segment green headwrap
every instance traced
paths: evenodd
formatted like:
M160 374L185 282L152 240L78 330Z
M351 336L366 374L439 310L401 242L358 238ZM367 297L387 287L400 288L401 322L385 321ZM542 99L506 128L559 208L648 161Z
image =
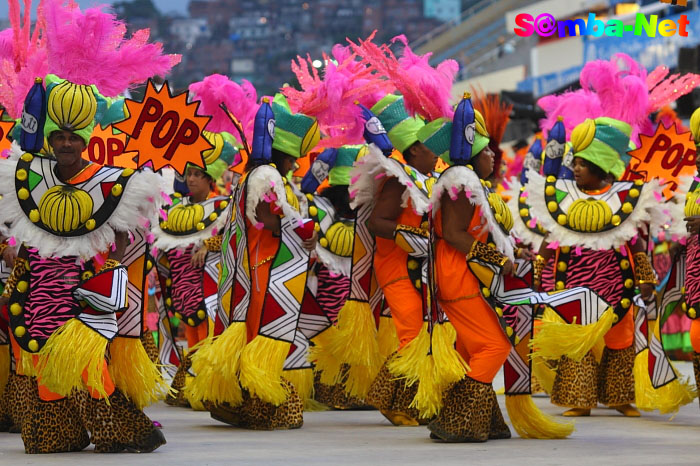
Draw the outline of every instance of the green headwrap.
M417 133L425 124L422 119L410 117L405 108L403 96L389 94L374 105L371 110L378 118L384 127L391 142L398 151L402 153L413 144L418 141Z
M311 150L317 145L320 139L320 132L318 124L315 118L309 117L301 113L293 114L284 95L277 93L271 106L275 117L275 134L272 146L273 148L293 157L298 158L304 157Z
M439 118L429 123L418 131L418 139L435 154L443 160L446 164L451 165L451 161L449 155L453 122L446 118ZM476 130L474 134L474 142L472 146L472 157L477 155L488 145L490 140L484 124L483 116L475 109Z
M571 140L574 152L574 157L579 157L592 163L599 167L604 171L613 175L618 179L624 174L626 168L622 158L628 151L630 140L631 128L629 124L612 118L602 117L594 120L587 119L576 127L571 134Z
M367 150L367 145L347 145L339 148L338 151L335 164L329 173L329 183L331 186L344 185L350 185L350 173L354 163L357 159L363 156Z

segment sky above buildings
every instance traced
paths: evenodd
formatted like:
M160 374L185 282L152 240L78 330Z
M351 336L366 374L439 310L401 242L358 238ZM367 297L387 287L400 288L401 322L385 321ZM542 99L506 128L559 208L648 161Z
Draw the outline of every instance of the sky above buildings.
M186 15L189 0L152 0L161 13L177 12L183 15ZM97 5L101 5L113 3L118 0L76 0L82 9ZM5 1L0 1L0 19L6 19L8 16L8 3ZM32 0L34 10L39 3L38 0Z

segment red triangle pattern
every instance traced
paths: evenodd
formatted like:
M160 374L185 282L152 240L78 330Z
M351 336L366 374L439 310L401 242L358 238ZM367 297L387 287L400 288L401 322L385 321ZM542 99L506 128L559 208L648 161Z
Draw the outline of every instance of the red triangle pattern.
M581 309L578 301L574 301L558 306L557 306L556 310L559 315L565 319L567 323L572 323L575 316L577 324L581 322Z
M266 297L263 309L260 327L266 326L271 323L285 315L284 311L274 298L270 294Z
M620 200L621 204L625 202L629 191L627 190L622 191L618 192L618 196Z
M508 362L504 366L504 376L505 388L507 394L515 382L516 383L520 375Z
M105 199L111 194L111 190L115 183L116 182L105 182L100 185L102 192L103 196Z
M318 303L316 299L307 289L303 298L301 310L301 314L308 315L321 316L325 316L325 314Z
M113 277L113 271L108 271L94 276L86 282L81 285L82 288L86 290L94 293L98 293L104 296L109 297L112 291Z

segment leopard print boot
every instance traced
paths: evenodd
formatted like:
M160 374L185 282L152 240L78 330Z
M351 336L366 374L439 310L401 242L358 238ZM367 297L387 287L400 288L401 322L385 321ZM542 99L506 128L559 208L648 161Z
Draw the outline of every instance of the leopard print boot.
M87 431L83 426L80 417L75 413L71 401L65 398L53 401L44 401L39 399L38 392L36 389L30 403L29 409L24 417L21 430L21 436L27 454L74 452L83 450L91 443Z
M9 377L4 393L0 399L0 403L9 422L9 427L7 431L11 433L20 433L25 414L29 412L30 403L34 396L39 397L36 393L36 381L31 377L17 374L12 372Z
M372 384L368 393L367 402L376 408L395 426L415 426L419 425L418 419L419 415L418 410L410 406L418 390L418 384L415 383L411 386L407 386L404 380L398 379L389 372L388 365L392 357L390 356L384 364Z
M490 429L488 438L489 440L504 439L510 439L512 435L510 429L506 423L499 405L495 391L491 387L492 408Z
M551 402L556 405L564 407L575 408L580 408L589 410L597 405L597 363L593 354L590 351L579 363L567 357L562 357L559 361L557 373L555 378L551 395Z
M493 390L491 384L482 383L468 377L466 377L449 387L443 396L443 407L437 417L428 424L428 428L431 432L431 438L438 438L449 443L467 443L484 442L488 440L491 427L493 412Z
M103 453L127 450L131 452L145 453L150 452L165 444L165 439L160 430L153 426L153 422L117 389L109 397L109 405L105 399L96 399L92 397L85 391L76 392L71 398L74 406L86 428L91 432L91 440L95 445L95 452Z
M699 392L700 390L700 353L693 352L693 364L695 376L696 384ZM700 403L700 399L699 397L699 401Z
M235 427L241 427L241 406L233 407L226 403L215 405L211 403L207 403L207 409L210 413L211 418L223 423L225 423Z
M333 385L327 385L320 382L320 374L315 374L314 389L314 399L320 403L337 410L347 410L371 408L368 404L359 398L348 395L344 388L349 366L346 364L342 364L340 372L340 382Z
M171 389L166 396L165 403L172 406L184 407L189 408L190 406L189 402L186 398L184 392L188 372L191 366L191 359L189 353L181 362L174 377L171 385Z
M152 333L149 331L145 331L140 339L143 346L150 360L154 363L158 363L159 355L159 351L155 343Z
M282 404L278 406L263 401L256 397L250 395L247 390L243 390L243 403L240 408L241 418L240 427L253 430L280 430L301 428L303 424L303 403L292 383L282 377L282 383L288 393L287 400Z
M621 350L615 350L605 347L603 353L599 366L598 373L597 387L598 401L601 403L612 407L630 404L635 402L634 378L633 373L635 354L634 345Z

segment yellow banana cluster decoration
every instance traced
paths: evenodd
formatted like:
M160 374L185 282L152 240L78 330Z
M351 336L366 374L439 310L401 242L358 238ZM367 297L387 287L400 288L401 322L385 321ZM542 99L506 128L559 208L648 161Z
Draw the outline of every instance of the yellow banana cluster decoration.
M58 127L73 130L79 130L87 127L93 123L97 109L97 100L90 86L73 84L67 81L65 81L55 86L50 92L48 99L48 113L50 118L57 123Z
M513 228L514 222L511 211L504 202L500 195L497 193L489 193L488 201L494 213L494 216L497 222L508 232Z
M168 215L168 219L166 223L166 228L171 231L180 233L192 230L201 222L204 216L204 208L198 204L191 204L193 205L179 206L171 209Z
M341 222L335 222L328 230L324 238L323 239L326 246L322 245L332 252L332 253L342 257L350 257L352 253L354 241L354 225Z
M68 233L76 230L81 227L91 218L93 211L93 201L90 195L86 192L71 186L54 186L44 193L39 203L39 216L43 224L52 230L58 233Z
M570 227L576 231L587 232L598 232L603 230L612 220L613 214L611 208L604 201L592 199L578 199L572 203L568 211L568 222Z

